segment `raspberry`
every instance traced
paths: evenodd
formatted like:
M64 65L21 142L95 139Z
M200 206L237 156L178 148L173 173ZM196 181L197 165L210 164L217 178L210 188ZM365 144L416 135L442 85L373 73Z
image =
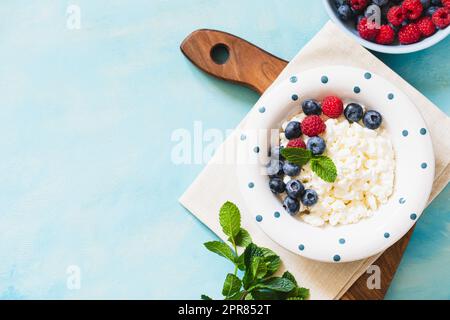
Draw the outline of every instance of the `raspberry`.
M385 45L393 43L395 39L395 33L393 29L388 25L382 25L379 33L376 37L375 39L376 43Z
M399 42L402 44L410 44L415 43L419 41L421 37L421 33L417 25L413 23L411 23L401 28L398 34Z
M299 148L306 149L306 145L304 141L300 138L298 138L296 139L290 140L287 146L289 148Z
M325 115L331 118L338 118L343 112L343 104L342 100L337 97L333 96L329 96L324 99L322 103L322 110Z
M350 4L352 8L353 9L357 11L364 10L362 9L366 8L369 2L368 0L350 0Z
M367 18L364 18L359 21L358 28L357 28L359 33L362 38L371 41L373 41L378 34L379 30L375 24L369 24Z
M402 10L407 19L413 20L419 18L421 15L423 10L423 6L420 0L405 0L402 4Z
M439 29L443 29L447 27L450 23L450 17L449 10L445 8L439 8L432 16L432 21Z
M450 0L441 0L442 4L445 8L450 9Z
M302 132L306 135L311 137L316 136L322 133L326 130L326 126L325 124L319 116L315 115L311 115L306 117L301 124Z
M422 17L417 23L417 25L421 33L424 37L428 37L435 33L436 29L435 25L433 23L431 18L429 17Z
M402 7L400 6L395 6L391 8L390 8L387 14L387 18L390 23L394 26L399 26L403 23L405 19L405 15L403 13Z

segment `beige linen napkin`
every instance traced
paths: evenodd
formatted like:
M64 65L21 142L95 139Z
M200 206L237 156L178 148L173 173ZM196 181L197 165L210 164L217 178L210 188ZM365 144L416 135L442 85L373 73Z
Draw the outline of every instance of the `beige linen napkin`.
M284 249L275 243L264 234L254 221L253 217L247 210L239 190L234 164L223 164L224 155L234 151L234 144L238 138L236 134L232 134L216 152L213 158L207 166L180 199L181 204L191 212L224 240L218 220L218 211L222 204L228 200L237 204L241 210L243 226L250 232L255 243L270 248L279 254L284 263L284 267L292 272L302 285L311 289L311 299L339 299L379 256L347 264L331 264L312 261L294 254ZM299 73L304 70L325 65L346 65L362 68L382 76L402 89L416 105L426 122L432 138L436 159L436 176L430 201L445 187L450 179L449 159L450 151L450 119L414 88L369 52L352 39L331 22L328 22L320 32L304 47L279 76L273 85L285 80L289 75ZM246 121L245 117L238 128Z

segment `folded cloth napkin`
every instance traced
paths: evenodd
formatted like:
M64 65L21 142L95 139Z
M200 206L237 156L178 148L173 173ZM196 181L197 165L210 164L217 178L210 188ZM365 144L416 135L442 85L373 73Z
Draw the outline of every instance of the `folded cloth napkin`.
M246 208L238 187L235 166L231 164L223 164L224 155L234 151L234 144L238 138L236 134L232 134L217 151L207 166L180 199L180 203L218 235L224 239L218 220L218 212L222 204L228 200L236 203L241 210L243 226L249 231L256 244L270 248L279 254L284 263L284 267L293 273L301 285L311 289L311 299L339 299L380 255L359 261L343 264L331 264L312 261L289 252L275 243L262 232ZM337 27L332 22L328 22L316 36L307 44L289 64L272 85L273 86L286 79L289 75L300 73L304 70L325 65L346 65L362 68L377 74L396 84L416 105L426 122L433 142L436 160L436 176L430 201L440 193L450 180L449 158L450 154L450 119L425 97L393 71ZM242 127L246 117L237 128Z

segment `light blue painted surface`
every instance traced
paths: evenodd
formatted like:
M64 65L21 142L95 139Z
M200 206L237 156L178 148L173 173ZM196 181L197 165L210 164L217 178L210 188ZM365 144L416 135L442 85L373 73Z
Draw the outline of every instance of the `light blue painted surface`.
M203 120L203 128L234 128L258 98L254 92L212 79L196 70L180 53L178 46L190 31L202 27L222 29L241 36L286 59L290 59L328 20L319 1L244 1L164 0L30 1L2 1L0 6L0 157L0 298L163 298L198 298L202 292L218 296L228 264L202 249L202 243L215 236L181 207L176 201L201 170L203 165L175 166L170 161L172 131L178 128L192 129L194 120ZM420 221L389 294L387 298L450 298L450 189L446 188ZM422 53L398 56L378 55L390 66L449 114L450 62L448 58L448 40ZM66 29L66 7L73 3L81 7L81 30L75 31ZM80 290L68 290L66 270L69 265L79 265L82 273Z

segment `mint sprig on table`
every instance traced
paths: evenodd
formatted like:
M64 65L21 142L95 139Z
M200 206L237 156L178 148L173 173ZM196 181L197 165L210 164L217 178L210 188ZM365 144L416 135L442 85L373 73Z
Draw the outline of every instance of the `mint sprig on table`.
M286 148L281 150L282 156L291 163L301 166L305 165L309 162L311 162L311 169L323 180L331 183L336 181L337 175L337 169L332 159L326 156L321 155L317 156L313 155L311 151L306 149L298 148Z
M227 274L223 285L222 294L226 300L306 300L309 296L309 289L299 287L293 275L287 271L280 277L274 275L278 270L282 263L280 257L271 250L267 248L259 247L253 243L250 234L245 229L241 228L241 217L240 212L236 205L230 202L226 202L220 209L219 219L221 227L231 246L221 241L212 241L204 244L207 249L232 262L234 266L234 272ZM206 295L201 295L202 300L212 300ZM245 248L241 254L238 253L238 247Z

